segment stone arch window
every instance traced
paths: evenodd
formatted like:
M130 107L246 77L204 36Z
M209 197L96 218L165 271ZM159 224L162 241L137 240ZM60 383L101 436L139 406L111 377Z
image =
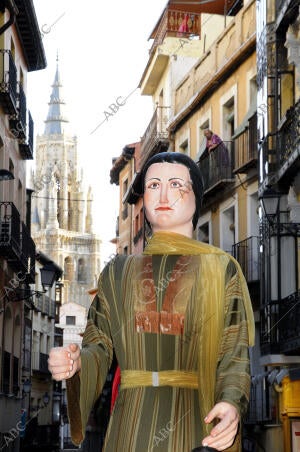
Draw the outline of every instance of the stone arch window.
M65 258L64 263L64 279L70 281L72 281L74 278L74 264L73 259L69 256Z
M78 261L78 265L77 278L78 282L86 282L86 264L85 259L81 258L79 258Z

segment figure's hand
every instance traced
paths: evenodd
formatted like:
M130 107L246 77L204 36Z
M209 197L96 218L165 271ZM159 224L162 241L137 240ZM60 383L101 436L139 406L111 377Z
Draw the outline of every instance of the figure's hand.
M202 444L215 448L219 451L222 451L228 448L233 444L235 437L237 433L239 422L239 415L237 410L234 406L229 403L225 402L218 402L208 414L205 419L205 423L211 423L214 419L218 419L221 421L216 425L215 425L211 431L210 435L203 439Z
M77 372L81 369L81 364L80 349L79 345L72 343L65 347L56 347L52 348L49 355L48 364L48 368L52 375L52 378L57 381L70 378Z

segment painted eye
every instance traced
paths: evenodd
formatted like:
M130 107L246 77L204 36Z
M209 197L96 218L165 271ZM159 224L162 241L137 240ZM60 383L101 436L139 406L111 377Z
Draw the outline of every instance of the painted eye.
M170 182L172 183L170 184L171 188L180 188L182 187L182 183L179 181L174 180Z
M147 189L151 189L154 190L158 188L159 188L159 182L153 182L149 183L146 187Z

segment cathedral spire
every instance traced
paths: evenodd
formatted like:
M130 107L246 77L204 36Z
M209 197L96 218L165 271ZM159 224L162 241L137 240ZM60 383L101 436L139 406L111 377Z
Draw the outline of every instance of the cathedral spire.
M52 93L51 93L47 118L45 122L45 129L44 134L47 135L58 134L62 134L66 132L69 121L68 120L65 113L65 103L62 96L62 86L60 77L59 66L59 60L58 55L56 59L57 63L55 76L54 81L52 85Z

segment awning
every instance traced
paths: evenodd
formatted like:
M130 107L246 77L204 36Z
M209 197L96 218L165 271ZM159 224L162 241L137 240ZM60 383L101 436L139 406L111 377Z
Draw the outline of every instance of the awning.
M220 14L228 14L228 13L236 2L236 0L176 0L169 0L168 5L171 9L189 12L199 13Z

